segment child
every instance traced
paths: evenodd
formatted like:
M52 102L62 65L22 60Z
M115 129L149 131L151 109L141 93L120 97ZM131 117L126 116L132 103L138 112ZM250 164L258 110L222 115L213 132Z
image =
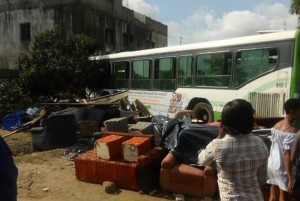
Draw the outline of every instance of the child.
M299 130L293 125L296 120L300 120L300 100L292 98L288 100L284 103L284 110L286 114L285 118L277 123L275 125L271 130L271 142L270 155L268 161L268 179L267 183L271 184L270 193L270 201L273 200L288 200L290 196L292 189L292 166L290 161L291 153L291 147L295 137L295 133Z

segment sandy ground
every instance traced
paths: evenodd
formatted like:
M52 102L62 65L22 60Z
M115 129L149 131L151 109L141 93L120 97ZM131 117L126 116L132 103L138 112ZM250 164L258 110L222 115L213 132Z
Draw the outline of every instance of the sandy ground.
M74 162L63 157L64 153L67 149L59 149L41 152L36 152L32 151L31 136L29 132L21 132L5 138L6 141L13 152L15 163L17 166L19 171L18 182L18 201L28 201L32 200L49 201L100 201L125 201L157 201L174 200L175 198L173 194L164 192L158 189L158 190L154 195L144 194L134 191L120 189L114 194L108 194L104 191L104 187L100 184L93 184L79 181L76 179ZM185 200L188 201L211 200L210 198L194 198L185 196ZM8 131L0 130L2 136L8 133Z

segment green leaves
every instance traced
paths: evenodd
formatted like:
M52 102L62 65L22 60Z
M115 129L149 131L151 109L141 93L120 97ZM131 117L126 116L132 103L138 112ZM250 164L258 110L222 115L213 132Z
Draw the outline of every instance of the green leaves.
M292 14L296 14L298 17L298 26L300 22L300 0L292 0L291 2L290 13Z
M62 40L58 35L56 30L45 30L35 36L29 47L29 52L21 55L18 60L18 67L20 75L20 78L23 88L28 90L31 96L37 97L42 96L50 97L58 94L69 93L82 94L89 85L94 84L95 80L89 80L92 78L99 79L99 77L92 75L94 72L89 71L89 65L88 57L95 52L96 44L95 40L85 35L81 34L72 35L68 40ZM98 88L102 88L99 84Z

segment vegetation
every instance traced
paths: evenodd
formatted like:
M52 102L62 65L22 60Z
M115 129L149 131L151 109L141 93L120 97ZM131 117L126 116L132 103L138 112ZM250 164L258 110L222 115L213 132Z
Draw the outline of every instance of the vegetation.
M292 0L291 2L290 13L292 14L296 14L298 17L298 24L300 24L300 0Z
M2 117L4 114L9 112L22 110L27 107L31 105L33 100L32 100L27 92L21 88L19 83L18 80L14 80L10 81L6 80L0 80L0 117ZM0 120L1 123L1 118Z
M47 30L36 35L30 45L28 52L23 54L19 57L18 67L20 75L20 83L22 83L22 88L27 89L32 97L44 96L47 97L53 97L59 94L71 93L85 97L85 89L88 88L91 90L101 87L100 82L96 82L101 79L101 72L99 68L96 68L89 64L88 58L95 50L96 43L93 39L81 34L72 35L68 40L64 41L59 38L57 32L54 30Z
M19 78L11 81L5 80L0 80L0 117L5 113L9 111L15 111L37 105L35 104L51 97L60 97L66 94L84 98L86 97L86 91L101 91L102 86L106 81L102 71L93 65L88 61L88 57L94 53L96 49L96 41L88 36L81 34L75 34L66 40L61 39L55 29L43 31L36 35L30 43L28 52L23 53L19 56L17 68L19 73Z

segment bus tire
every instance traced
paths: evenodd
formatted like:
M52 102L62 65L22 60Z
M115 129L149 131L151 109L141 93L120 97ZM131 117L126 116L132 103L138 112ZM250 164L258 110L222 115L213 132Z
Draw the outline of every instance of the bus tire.
M200 120L204 122L204 123L213 122L214 120L214 115L212 107L207 103L205 103L201 102L203 103L198 103L193 109L194 117L198 120Z

